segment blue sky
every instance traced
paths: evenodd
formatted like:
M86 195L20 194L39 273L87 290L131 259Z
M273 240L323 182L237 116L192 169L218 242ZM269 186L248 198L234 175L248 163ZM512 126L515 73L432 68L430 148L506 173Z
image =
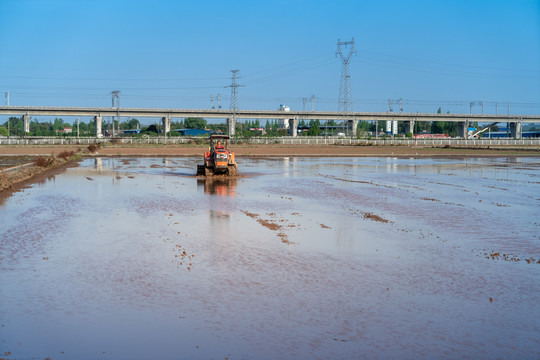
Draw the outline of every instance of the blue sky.
M11 105L90 106L111 106L111 90L121 90L120 106L127 107L210 108L210 95L222 94L222 107L229 109L231 69L240 69L239 105L244 109L273 109L284 103L296 111L303 108L302 98L316 96L315 108L319 110L337 110L342 62L335 56L337 40L355 39L357 54L351 58L351 85L355 111L387 111L387 99L403 99L403 111L436 112L439 106L446 112L461 113L470 112L470 102L474 100L473 113L481 113L480 101L484 101L484 112L488 113L505 112L510 101L510 113L540 114L540 0L476 1L246 1L204 1L0 0L0 89L4 105L4 92L9 90Z

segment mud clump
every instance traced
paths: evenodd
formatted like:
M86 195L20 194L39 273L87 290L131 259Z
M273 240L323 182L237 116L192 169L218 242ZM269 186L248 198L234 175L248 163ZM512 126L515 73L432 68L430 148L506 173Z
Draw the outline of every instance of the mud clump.
M286 226L284 225L280 225L277 221L264 219L257 214L248 212L248 211L241 210L245 215L255 220L261 225L273 231L278 232L277 236L280 238L282 243L287 244L292 244L292 242L288 240L288 236L284 231L285 228L290 228L290 225ZM277 217L275 213L268 213L267 216ZM283 219L278 222L286 222ZM291 226L295 227L295 225Z
M69 158L73 158L71 157L75 156L75 152L73 151L62 151L56 156L59 158L61 158L65 160L66 162L68 159Z
M195 256L195 254L188 254L186 250L180 245L175 245L175 249L177 252L177 254L175 254L175 258L177 258L177 265L180 266L186 266L186 270L191 271L194 265L193 263L193 259Z
M380 222L387 223L390 221L388 220L383 218L378 215L372 213L366 212L363 214L364 219L367 219Z
M90 144L87 148L89 152L94 153L95 153L101 148L101 144Z
M277 231L281 229L282 227L282 226L272 221L262 219L258 219L257 222L261 224L263 226L273 231Z
M502 254L499 252L484 252L484 255L486 259L495 260L501 260L511 262L519 262L524 261L528 263L529 264L540 264L540 259L536 260L536 259L532 257L528 258L521 258L518 256L507 254Z
M7 189L11 187L11 183L8 178L7 174L2 171L0 173L0 190L5 189Z
M281 238L281 242L288 245L292 244L290 240L289 242L287 235L283 233L279 233L278 236L279 237Z
M243 213L249 217L254 218L256 218L260 215L252 213L251 213L247 211L243 211L242 209L242 213Z
M38 156L38 157L34 159L34 164L39 167L46 168L48 168L57 165L57 161L55 157L51 155L52 156L46 157L42 156Z

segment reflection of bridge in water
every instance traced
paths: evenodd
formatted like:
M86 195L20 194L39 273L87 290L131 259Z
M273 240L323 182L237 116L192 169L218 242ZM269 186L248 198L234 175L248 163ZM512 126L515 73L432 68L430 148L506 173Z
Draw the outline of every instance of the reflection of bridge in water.
M423 121L428 122L437 121L454 122L458 123L458 133L460 137L467 138L469 124L473 122L486 123L508 123L510 127L510 132L513 138L521 138L522 123L540 123L540 115L451 114L390 112L352 112L348 113L323 111L292 111L270 110L238 110L234 112L227 110L190 109L114 108L78 107L50 107L28 106L0 106L0 115L14 115L23 117L24 127L24 132L29 133L30 116L85 116L94 118L96 136L102 136L102 116L160 118L166 133L170 131L170 122L172 118L199 117L213 119L226 119L230 136L235 134L236 119L275 119L288 121L290 135L296 137L299 121L304 120L327 120L344 121L347 132L355 134L357 127L358 121L387 121L393 124L398 121L404 122L406 132L413 132L415 123Z

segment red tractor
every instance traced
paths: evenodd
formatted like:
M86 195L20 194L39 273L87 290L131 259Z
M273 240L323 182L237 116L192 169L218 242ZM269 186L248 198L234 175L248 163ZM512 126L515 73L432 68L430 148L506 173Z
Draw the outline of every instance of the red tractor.
M230 139L228 135L211 135L209 138L210 144L209 151L205 152L204 157L204 165L197 165L197 175L211 176L217 174L222 174L232 176L237 175L237 164L235 160L234 152L229 150L229 141Z

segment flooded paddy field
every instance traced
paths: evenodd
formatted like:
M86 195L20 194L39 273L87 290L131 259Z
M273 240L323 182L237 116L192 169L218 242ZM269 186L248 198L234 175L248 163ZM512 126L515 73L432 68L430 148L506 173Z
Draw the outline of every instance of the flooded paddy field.
M15 166L33 162L35 158L34 156L21 155L15 156L4 156L0 155L0 170Z
M78 166L14 194L0 204L0 356L9 359L248 359L493 358L539 358L540 348L540 158L299 158L239 159L240 178L206 180L193 177L199 158L125 158L87 158Z

